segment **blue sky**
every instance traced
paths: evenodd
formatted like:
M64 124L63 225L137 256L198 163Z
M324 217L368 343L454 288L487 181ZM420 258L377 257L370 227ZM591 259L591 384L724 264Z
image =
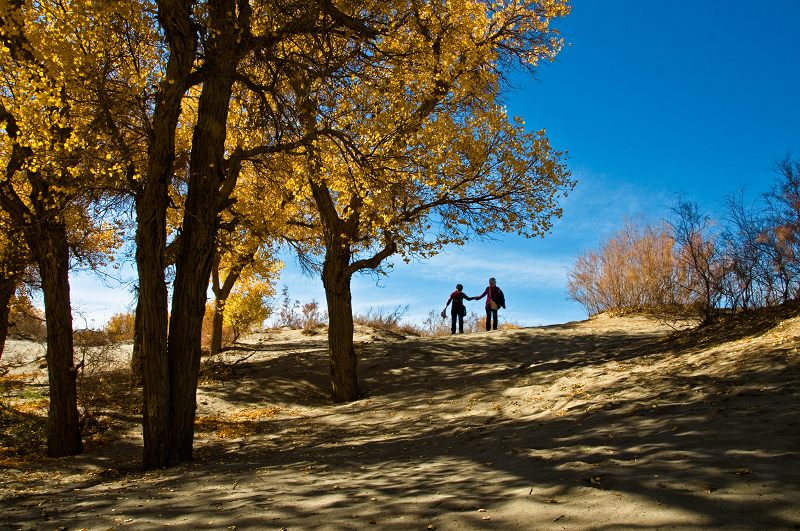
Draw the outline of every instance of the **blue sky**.
M500 319L530 326L584 319L583 307L567 299L566 274L578 255L595 248L628 218L660 219L666 216L676 193L697 202L710 213L720 215L724 197L742 187L751 199L766 191L774 180L775 161L789 154L800 156L800 0L738 1L574 0L572 14L557 24L567 44L555 61L541 66L534 80L517 72L510 76L515 87L506 98L510 114L522 116L531 129L545 128L555 148L569 150L568 164L579 186L563 203L564 215L546 238L531 240L497 234L498 241L469 243L463 247L448 248L431 260L406 265L397 260L391 274L377 282L370 276L353 279L353 302L356 313L409 306L405 320L421 322L431 309L439 312L456 283L462 283L468 295L481 293L492 275L506 294L508 305ZM73 305L90 323L101 323L131 303L126 287L105 287L95 278L77 274L73 279ZM289 255L280 284L287 284L293 299L325 301L320 279L301 276ZM482 303L472 303L471 309L481 312Z

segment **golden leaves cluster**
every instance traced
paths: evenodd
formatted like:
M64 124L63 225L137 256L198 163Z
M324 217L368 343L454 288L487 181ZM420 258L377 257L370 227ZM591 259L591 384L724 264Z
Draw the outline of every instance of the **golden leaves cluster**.
M308 252L321 253L326 238L332 238L356 252L369 253L393 240L405 256L433 254L447 243L463 243L469 235L498 230L537 236L547 231L553 217L560 215L556 198L572 186L561 153L552 149L543 131L531 133L508 117L502 105L500 68L505 61L531 68L555 56L562 42L551 21L569 13L567 0L514 1L440 0L414 2L366 1L333 6L374 32L369 37L355 36L356 30L321 33L287 31L289 21L306 15L265 2L251 2L250 37L275 42L271 49L246 56L237 72L227 126L226 153L231 161L244 162L231 178L236 180L230 209L220 220L242 222L248 234L233 231L223 245L225 253L280 237L304 243ZM7 129L0 139L0 162L7 168L16 146L30 152L12 178L14 188L30 209L37 200L58 212L73 206L86 211L86 203L74 200L90 187L135 188L147 162L148 117L163 79L165 46L158 30L155 2L147 0L46 0L17 6L15 1L0 0L0 72L7 87L0 92L0 102L15 121L13 136ZM179 227L200 84L187 87L176 132L176 159L170 225ZM312 190L323 188L333 208L325 215ZM202 26L209 16L204 3L196 3L194 17ZM46 186L35 187L27 176L46 175ZM216 38L209 23L202 38ZM69 222L81 224L78 213ZM113 237L99 239L112 246Z
M103 260L102 255L119 245L119 224L100 221L89 208L91 191L120 188L120 183L137 179L147 150L142 147L142 119L133 115L143 113L147 94L158 78L159 51L149 2L118 0L100 2L60 1L15 2L0 0L0 71L4 84L0 94L3 122L0 134L0 163L5 170L1 181L7 197L12 198L28 222L45 217L66 224L73 245L84 246L81 255L96 265ZM135 144L124 137L139 137L139 156L130 156L131 150L120 150L118 146ZM111 115L119 125L114 139L106 127Z
M343 78L320 84L307 79L292 85L293 94L314 109L313 119L306 118L305 132L315 129L336 132L317 136L305 149L270 156L272 176L279 175L295 204L302 201L303 227L316 227L356 253L370 253L393 238L404 256L435 254L444 244L462 244L469 235L493 231L516 232L530 236L543 234L560 213L556 200L573 186L563 162L564 153L552 150L544 131L527 132L521 121L510 120L501 104L500 61L515 61L532 68L539 60L552 58L562 45L556 31L549 26L552 19L568 13L566 1L530 2L414 2L408 9L394 4L395 13L403 13L380 37L365 58L352 59ZM325 213L312 194L313 185L324 187L333 207ZM357 231L338 230L335 226L349 227L356 218Z

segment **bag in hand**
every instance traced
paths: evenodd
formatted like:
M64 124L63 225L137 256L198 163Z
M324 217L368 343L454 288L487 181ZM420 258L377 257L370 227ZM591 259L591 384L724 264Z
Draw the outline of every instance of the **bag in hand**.
M443 309L440 314L443 319L447 317L446 313L446 309Z
M490 307L492 310L496 310L498 309L498 305L492 300L490 300L489 303Z

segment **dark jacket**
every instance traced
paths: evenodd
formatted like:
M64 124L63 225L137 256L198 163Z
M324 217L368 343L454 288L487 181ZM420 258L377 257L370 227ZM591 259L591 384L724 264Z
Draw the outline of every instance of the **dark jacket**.
M506 309L504 295L502 291L499 287L495 286L487 286L484 292L479 296L474 298L474 300L478 300L488 295L486 304L485 305L488 309L489 305L489 300L493 301L500 307Z

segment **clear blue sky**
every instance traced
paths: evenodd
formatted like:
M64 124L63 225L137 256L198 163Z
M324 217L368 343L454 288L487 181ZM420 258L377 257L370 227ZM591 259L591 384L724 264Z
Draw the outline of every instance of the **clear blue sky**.
M743 187L751 198L768 189L773 180L776 160L790 153L800 158L800 0L741 1L574 0L572 14L557 24L567 44L554 62L541 66L534 80L516 73L512 77L515 87L506 99L510 114L522 116L531 129L545 128L555 148L569 150L569 165L579 185L563 204L565 214L547 237L530 241L500 234L495 242L471 242L466 247L449 248L432 260L406 265L398 261L392 273L377 284L373 277L358 277L353 282L353 302L356 313L409 305L407 320L422 321L431 309L439 312L456 283L462 283L468 295L481 293L491 275L496 277L509 302L500 319L524 325L550 324L586 318L582 307L567 299L566 276L577 255L596 247L628 218L644 217L653 220L665 217L676 193L697 202L712 214L719 214L725 195ZM73 280L73 306L98 324L131 303L126 288L103 288L97 280L78 275ZM325 303L320 279L303 277L289 258L280 283L288 285L291 297L308 303L312 298ZM480 313L482 302L469 306Z

